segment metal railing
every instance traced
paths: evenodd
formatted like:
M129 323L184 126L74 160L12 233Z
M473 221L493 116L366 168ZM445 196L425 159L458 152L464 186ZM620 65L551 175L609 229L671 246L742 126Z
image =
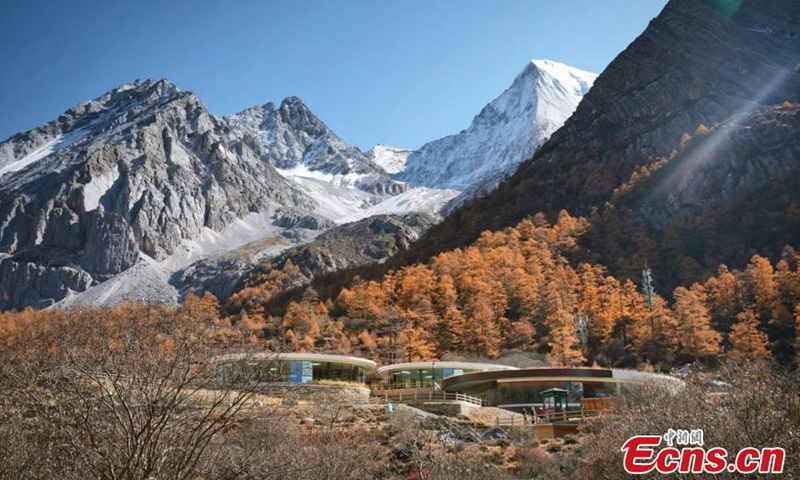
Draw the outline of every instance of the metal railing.
M537 414L531 415L514 413L509 411L509 415L495 415L493 422L490 418L484 418L482 423L485 425L489 424L498 427L523 427L541 424L551 424L555 422L570 422L581 423L590 418L598 416L602 411L602 409L588 409L583 408L574 410L560 411L550 411L543 414Z
M378 390L384 390L423 389L440 390L440 386L434 382L425 382L417 381L415 382L395 383L385 384L375 388Z
M483 404L480 398L461 393L435 392L429 392L425 393L417 392L413 393L395 392L384 391L384 392L372 396L370 402L373 403L387 403L391 402L402 403L411 403L421 401L458 401L480 406Z
M526 416L525 421L529 424L548 424L556 422L576 422L580 423L590 418L598 416L604 409L588 409L583 407L578 409L559 411L547 411L543 414L537 414ZM495 426L513 426L520 423L513 417L510 418L506 417L502 418L496 417Z

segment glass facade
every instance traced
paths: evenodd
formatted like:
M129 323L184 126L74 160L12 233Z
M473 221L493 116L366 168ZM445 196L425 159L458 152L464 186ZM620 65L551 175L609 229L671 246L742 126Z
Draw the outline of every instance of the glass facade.
M279 361L269 360L245 360L225 363L218 366L218 375L220 382L227 384L244 382L255 383L272 383L277 382L300 383L312 383L322 381L337 381L359 383L364 383L365 377L365 371L363 367L345 363L296 360Z
M394 388L418 388L431 387L435 384L440 385L443 380L452 376L479 371L480 370L441 368L423 368L421 369L409 369L394 371L390 373L390 385Z

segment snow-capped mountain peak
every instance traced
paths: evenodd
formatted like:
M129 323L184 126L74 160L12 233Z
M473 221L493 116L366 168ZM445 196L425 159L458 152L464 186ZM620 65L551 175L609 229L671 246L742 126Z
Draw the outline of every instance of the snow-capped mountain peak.
M552 61L533 61L514 81L511 86L477 115L468 129L411 151L378 145L366 154L347 143L332 131L297 97L286 97L279 105L269 102L223 118L211 114L193 92L183 92L167 80L138 80L120 86L95 99L77 104L53 121L0 142L0 276L9 280L0 285L0 308L44 306L95 287L120 299L144 281L175 298L171 277L173 272L214 252L235 248L242 242L273 241L288 230L305 229L308 233L294 232L278 243L302 242L337 223L354 221L369 215L423 211L435 214L460 191L471 189L512 169L569 116L594 76Z
M593 83L597 75L550 60L531 60L515 78L510 87L483 108L468 128L457 134L427 143L420 148L405 155L403 168L399 161L394 177L416 186L462 190L473 190L486 179L495 183L508 174L523 160L532 156L536 148L566 121ZM373 149L373 158L379 163L378 156L383 151Z
M538 70L542 74L547 75L558 82L566 90L572 94L582 96L588 92L598 75L575 68L559 62L545 59L534 59L529 63Z

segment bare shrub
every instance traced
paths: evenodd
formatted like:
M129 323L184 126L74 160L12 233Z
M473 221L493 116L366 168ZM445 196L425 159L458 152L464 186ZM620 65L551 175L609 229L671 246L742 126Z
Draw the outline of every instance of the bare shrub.
M784 474L785 478L800 478L800 411L791 405L800 384L797 373L773 369L762 363L730 363L721 367L716 374L719 381L712 384L706 381L707 375L701 374L689 379L686 388L674 395L652 386L629 390L622 398L620 406L611 414L599 418L587 428L595 435L588 436L584 458L586 466L581 473L582 478L612 480L630 478L622 469L622 444L633 435L662 435L670 428L687 430L703 429L705 446L724 447L730 454L746 447L783 447L787 453ZM719 390L724 383L727 394L721 397L719 402L712 401L709 394ZM729 473L721 473L717 478L759 478L758 475L735 476ZM676 474L674 478L697 478L690 475ZM657 473L642 478L660 478Z
M210 477L216 480L240 479L333 480L356 480L381 477L379 473L384 467L377 435L364 429L346 432L326 429L311 432L289 421L262 418L247 421L228 432L216 467Z
M200 340L203 326L166 308L127 305L111 310L91 310L39 315L15 336L6 336L0 362L0 387L5 394L0 420L0 450L11 455L0 460L0 469L9 478L189 479L197 477L214 464L214 454L208 447L216 437L230 426L251 395L249 390L217 390L214 367L205 362L205 347Z

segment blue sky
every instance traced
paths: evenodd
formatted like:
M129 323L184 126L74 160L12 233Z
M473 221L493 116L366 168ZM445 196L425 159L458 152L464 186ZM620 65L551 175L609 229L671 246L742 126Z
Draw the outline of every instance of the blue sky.
M227 114L295 94L345 140L365 150L378 143L410 148L465 128L483 106L503 91L531 58L550 58L593 72L599 72L640 33L665 4L667 0L335 0L129 1L0 0L0 140L48 121L80 101L94 98L115 86L139 78L169 78L182 89L196 92L213 114Z

